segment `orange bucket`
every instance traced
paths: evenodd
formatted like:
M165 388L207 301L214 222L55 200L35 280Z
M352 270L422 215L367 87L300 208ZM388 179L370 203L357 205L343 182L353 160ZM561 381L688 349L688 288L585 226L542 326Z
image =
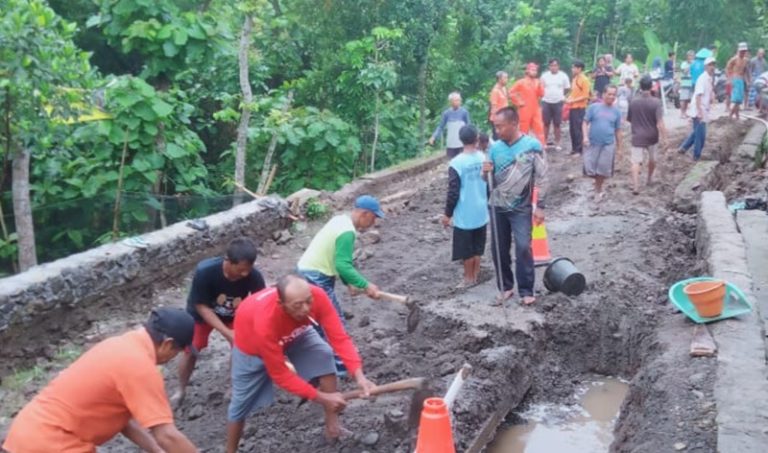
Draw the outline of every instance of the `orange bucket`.
M726 286L724 281L704 281L694 282L685 286L684 291L694 306L699 315L703 317L717 317L722 313L726 291Z

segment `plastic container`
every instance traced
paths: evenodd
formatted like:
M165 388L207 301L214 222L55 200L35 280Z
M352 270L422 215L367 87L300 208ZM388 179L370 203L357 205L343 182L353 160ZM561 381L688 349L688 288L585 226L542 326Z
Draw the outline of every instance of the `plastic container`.
M569 296L577 296L583 292L586 286L586 280L583 274L580 273L573 262L569 258L561 257L552 261L546 268L543 279L545 287L552 292L561 292Z
M723 311L726 288L725 282L721 280L714 280L712 281L700 281L687 284L684 288L684 292L687 296L700 316L710 318L720 316Z

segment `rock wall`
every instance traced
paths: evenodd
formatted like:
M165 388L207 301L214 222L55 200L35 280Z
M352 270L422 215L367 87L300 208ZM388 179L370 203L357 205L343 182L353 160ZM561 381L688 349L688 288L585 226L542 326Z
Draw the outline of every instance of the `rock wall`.
M204 218L202 228L193 228L189 222L184 221L130 240L105 245L52 262L37 266L27 271L0 281L0 336L16 326L23 330L30 321L40 324L41 318L54 309L79 306L111 299L127 298L145 292L159 283L188 273L200 259L220 253L228 241L239 236L248 236L258 242L270 237L272 233L289 225L287 203L279 198L262 198Z

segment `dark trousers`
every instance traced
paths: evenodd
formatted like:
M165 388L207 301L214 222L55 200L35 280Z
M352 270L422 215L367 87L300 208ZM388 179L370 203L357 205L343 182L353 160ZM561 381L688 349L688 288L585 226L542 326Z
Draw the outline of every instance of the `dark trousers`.
M574 109L572 108L569 113L569 129L572 146L572 152L577 153L583 153L583 133L582 126L585 115L585 109L579 108Z
M518 280L518 292L520 297L533 296L535 276L534 262L531 245L532 215L532 205L528 205L508 211L500 211L496 207L495 218L497 225L491 220L492 251L494 260L494 265L497 269L497 275L501 278L501 282L497 281L497 285L501 291L507 291L514 288L514 274L512 270L511 255L511 248L513 239L515 246L515 270ZM498 238L499 257L496 253L496 238Z

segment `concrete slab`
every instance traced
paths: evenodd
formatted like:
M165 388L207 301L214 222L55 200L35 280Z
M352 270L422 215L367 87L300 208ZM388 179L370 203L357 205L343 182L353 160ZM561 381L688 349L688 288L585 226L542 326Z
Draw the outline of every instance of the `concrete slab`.
M711 331L719 348L715 395L717 403L718 452L723 453L733 453L764 452L768 441L768 430L764 429L768 421L768 369L766 365L766 347L763 336L763 324L758 310L748 315L712 324ZM747 266L747 252L722 192L709 192L702 193L699 213L696 243L699 257L705 260L710 274L715 277L722 278L740 287L754 305L753 284Z
M698 161L691 169L686 176L678 185L675 190L672 205L675 210L686 213L695 213L699 199L699 194L703 191L713 188L716 181L716 169L719 164L717 161Z
M768 212L755 210L742 210L737 213L737 224L746 245L746 251L748 266L753 282L755 299L764 325L764 329L768 332Z

